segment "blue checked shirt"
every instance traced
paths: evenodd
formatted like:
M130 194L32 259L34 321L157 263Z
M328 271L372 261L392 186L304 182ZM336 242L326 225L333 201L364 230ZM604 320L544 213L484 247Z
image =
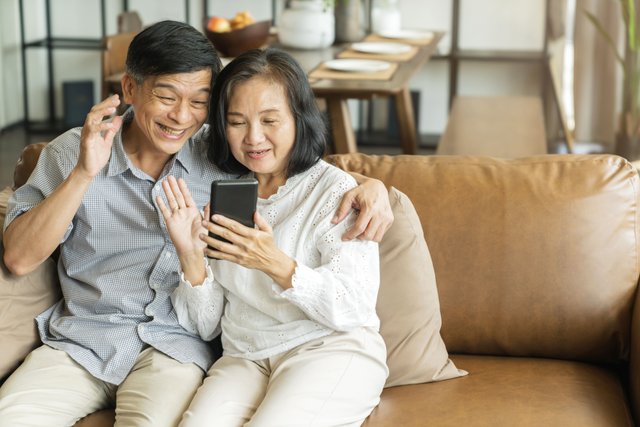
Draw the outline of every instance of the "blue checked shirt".
M96 377L109 383L120 384L128 374L142 349L149 345L183 363L194 363L206 371L214 359L210 345L180 326L169 297L179 282L179 263L175 249L168 235L164 221L155 201L157 195L164 195L161 183L169 175L185 179L200 209L208 202L211 180L231 178L208 162L202 128L168 163L157 181L134 166L124 152L121 131L115 137L109 162L93 180L63 240L57 266L64 298L36 318L42 342L50 346L64 351ZM58 187L76 165L79 152L80 128L75 128L60 136L46 146L29 181L15 192L9 203L5 227L16 217L37 205ZM133 110L125 113L125 124L133 119Z

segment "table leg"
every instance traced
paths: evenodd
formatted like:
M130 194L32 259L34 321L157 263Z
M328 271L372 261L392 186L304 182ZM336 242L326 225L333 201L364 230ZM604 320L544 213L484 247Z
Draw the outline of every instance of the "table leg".
M400 143L404 154L417 154L418 140L417 135L417 131L415 123L413 106L409 89L405 88L394 96L399 130Z
M357 152L355 134L351 123L350 116L346 99L338 97L327 97L326 100L332 131L333 140L336 154L352 153Z

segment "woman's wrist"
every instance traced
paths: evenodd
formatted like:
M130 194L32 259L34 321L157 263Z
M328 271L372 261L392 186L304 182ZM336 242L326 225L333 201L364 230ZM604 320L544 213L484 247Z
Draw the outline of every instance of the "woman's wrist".
M297 264L295 260L286 255L287 254L282 253L282 257L273 262L271 270L268 274L279 286L286 290L292 287L292 278L296 268Z
M179 259L184 278L187 281L193 286L198 286L203 284L207 276L204 260L204 253L201 251L195 251L188 254L183 254L179 255Z

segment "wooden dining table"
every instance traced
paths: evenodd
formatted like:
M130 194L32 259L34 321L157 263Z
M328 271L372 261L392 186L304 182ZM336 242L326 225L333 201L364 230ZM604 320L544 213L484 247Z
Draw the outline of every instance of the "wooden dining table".
M333 144L333 148L336 153L349 153L357 151L357 144L348 106L348 99L364 99L368 100L379 97L386 97L393 100L397 116L400 144L404 154L416 154L418 150L418 136L409 86L410 80L416 73L432 56L436 52L438 43L444 37L444 32L433 32L433 36L427 44L417 46L417 52L410 60L396 62L397 68L388 80L372 80L364 78L350 79L346 78L334 79L329 78L317 79L310 78L311 86L317 98L324 99L330 121ZM325 49L303 50L288 48L273 42L272 46L286 50L300 63L308 75L322 63L338 56L340 52L348 48L350 44L335 45Z

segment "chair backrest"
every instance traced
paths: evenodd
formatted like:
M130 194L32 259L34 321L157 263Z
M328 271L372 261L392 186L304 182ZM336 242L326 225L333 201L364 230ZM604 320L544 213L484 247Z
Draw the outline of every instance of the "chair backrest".
M119 83L114 85L113 81L113 77L125 71L125 65L128 48L132 40L137 33L135 32L128 32L114 35L105 36L103 40L102 63L102 100L113 93L120 93Z

